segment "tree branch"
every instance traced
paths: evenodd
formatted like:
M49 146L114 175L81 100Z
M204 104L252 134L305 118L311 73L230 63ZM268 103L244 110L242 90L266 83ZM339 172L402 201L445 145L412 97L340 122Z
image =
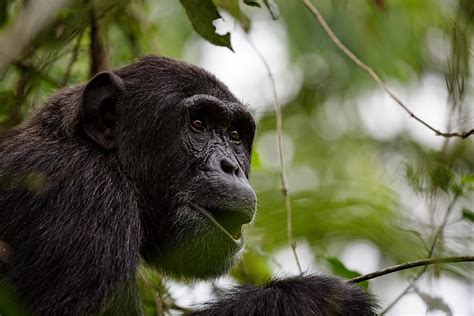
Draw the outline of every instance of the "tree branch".
M424 266L435 264L445 263L468 262L474 262L474 256L462 256L458 257L431 258L414 261L408 262L390 267L374 272L370 273L348 280L349 283L357 283L365 281L379 277L384 275L403 270L410 269L415 267Z
M107 56L107 49L106 44L103 38L103 34L102 32L103 26L96 9L92 3L90 14L91 27L90 28L90 57L91 61L90 68L90 77L92 77L97 73L108 69Z
M430 125L413 113L401 100L384 82L373 69L363 62L341 42L329 26L318 9L314 6L310 0L302 0L304 4L317 21L334 44L352 61L358 66L369 74L369 75L379 86L383 88L390 97L400 106L414 119L435 133L436 136L449 137L455 137L466 138L474 134L474 128L466 132L443 132Z

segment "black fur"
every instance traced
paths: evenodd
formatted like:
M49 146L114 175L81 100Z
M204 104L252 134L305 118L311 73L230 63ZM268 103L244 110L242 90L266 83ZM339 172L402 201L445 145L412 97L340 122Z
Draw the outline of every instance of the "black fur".
M350 285L334 278L312 275L303 275L272 281L265 286L245 285L237 287L227 293L218 301L211 303L202 311L194 314L201 316L210 316L227 315L231 316L260 315L294 316L309 315L333 316L338 315L374 315L375 304L372 297L355 285Z
M19 127L0 138L0 238L11 250L8 263L0 261L5 281L12 286L34 315L79 315L103 313L130 315L142 313L135 286L136 270L140 257L165 273L182 278L211 278L222 274L233 265L241 250L240 228L252 219L255 208L255 195L247 181L255 124L247 110L214 76L195 66L165 58L148 56L125 68L97 75L86 85L60 91L37 113ZM264 287L241 286L218 301L198 313L215 315L372 315L373 301L364 291L335 279L310 275L274 281ZM195 121L205 122L203 129Z

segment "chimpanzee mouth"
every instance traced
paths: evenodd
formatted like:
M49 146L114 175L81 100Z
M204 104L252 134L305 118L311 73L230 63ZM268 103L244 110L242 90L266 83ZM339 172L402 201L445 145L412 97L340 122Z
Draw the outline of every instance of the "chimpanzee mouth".
M219 209L208 208L204 208L195 204L191 204L191 206L205 216L217 227L221 230L236 243L240 246L243 245L242 225L249 222L249 221L245 219L245 215L237 211L231 211Z

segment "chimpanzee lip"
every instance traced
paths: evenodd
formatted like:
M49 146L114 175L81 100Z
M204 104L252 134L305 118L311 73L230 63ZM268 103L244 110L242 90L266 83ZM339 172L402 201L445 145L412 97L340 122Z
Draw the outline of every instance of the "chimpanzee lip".
M217 212L220 210L205 208L195 204L190 204L191 206L202 214L206 217L217 227L227 235L231 240L237 244L237 245L242 246L244 238L241 232L241 224L239 229L232 233L227 229L216 219L215 212Z

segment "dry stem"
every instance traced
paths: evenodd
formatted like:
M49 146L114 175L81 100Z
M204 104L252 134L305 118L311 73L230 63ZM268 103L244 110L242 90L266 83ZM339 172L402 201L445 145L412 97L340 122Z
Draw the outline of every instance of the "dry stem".
M265 67L271 84L274 110L275 114L277 137L277 149L279 162L281 183L281 189L284 199L287 218L287 232L288 240L296 262L299 272L302 273L302 269L296 250L297 245L293 237L292 226L292 215L291 198L288 187L288 183L285 164L284 160L283 143L282 115L278 100L275 81L270 68L266 60L250 39L248 39L249 43Z

